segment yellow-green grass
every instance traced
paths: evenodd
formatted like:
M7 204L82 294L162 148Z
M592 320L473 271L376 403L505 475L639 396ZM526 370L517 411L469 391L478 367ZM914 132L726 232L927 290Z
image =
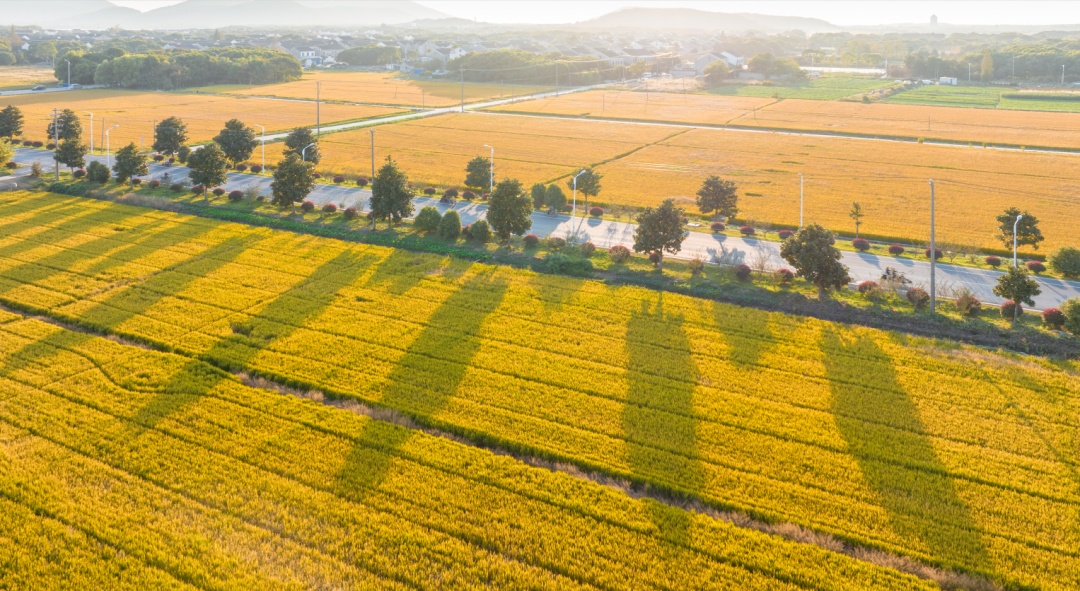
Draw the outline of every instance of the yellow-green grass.
M114 90L85 90L35 95L23 95L0 98L0 104L18 106L24 114L24 138L47 142L47 126L52 121L53 109L72 109L81 119L85 143L89 143L89 112L94 114L94 142L96 151L105 149L104 130L119 125L109 132L109 144L113 150L132 142L147 150L153 144L153 123L171 116L181 117L187 125L190 142L205 142L220 132L226 121L236 118L250 125L263 125L267 132L286 131L299 126L315 127L316 121L316 105L307 103L224 96ZM321 107L321 123L369 118L394 113L397 109L368 106L327 104Z
M934 589L934 585L812 546L795 543L648 500L635 500L616 490L336 408L253 387L202 362L66 330L45 322L0 312L0 466L0 548L16 533L13 552L20 559L5 561L5 582L46 589L58 577L35 558L58 547L71 584L84 588L121 587L281 588L718 589Z
M36 66L6 66L0 67L0 90L26 89L39 84L53 84L57 82L52 69L34 65Z
M1080 394L1077 365L1009 356L653 291L476 264L465 261L276 232L105 203L39 194L9 194L0 206L0 301L242 370L403 411L425 423L501 446L545 456L649 484L772 520L794 522L863 543L1039 589L1072 589L1080 585L1076 420ZM155 408L183 406L163 400Z
M317 95L317 83L321 85L318 90L319 97L323 100L425 107L442 107L460 103L463 91L465 102L512 97L538 93L554 89L548 86L467 83L463 86L457 82L445 80L414 80L391 73L376 73L321 71L306 73L302 80L280 84L245 87L240 86L208 87L207 91L224 92L235 95L284 97L311 100L315 100Z

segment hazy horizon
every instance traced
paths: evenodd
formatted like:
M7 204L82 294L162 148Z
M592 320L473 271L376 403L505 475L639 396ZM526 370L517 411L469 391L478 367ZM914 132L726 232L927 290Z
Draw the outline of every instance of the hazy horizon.
M494 2L486 0L416 0L419 4L436 9L455 17L494 23L553 24L577 22L594 18L621 8L644 7L692 8L716 12L738 12L819 18L837 25L849 26L929 22L931 15L936 15L940 23L976 25L1047 25L1080 23L1080 3L1042 0L1025 2L1019 11L1015 2L995 1L974 2L957 0L937 1L831 1L811 2L788 0L725 0L517 0L513 2ZM183 0L111 0L114 4L135 8L143 11L178 3Z

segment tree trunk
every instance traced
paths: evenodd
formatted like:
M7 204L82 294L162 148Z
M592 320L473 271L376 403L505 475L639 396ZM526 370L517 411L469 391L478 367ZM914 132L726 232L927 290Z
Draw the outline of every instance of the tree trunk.
M817 285L818 292L818 296L819 300L823 300L827 299L827 292L824 287L819 285L818 287Z

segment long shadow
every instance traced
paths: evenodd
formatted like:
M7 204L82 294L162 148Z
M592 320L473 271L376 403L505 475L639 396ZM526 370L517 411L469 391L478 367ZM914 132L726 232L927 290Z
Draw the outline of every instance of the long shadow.
M493 270L481 272L465 281L432 315L423 331L409 347L387 379L387 388L379 404L425 419L432 419L457 392L472 359L483 343L477 335L483 323L500 305L508 287L508 283ZM336 487L338 493L358 500L381 482L387 474L395 451L411 437L412 432L370 420L338 473ZM372 447L384 450L381 454L373 451Z
M111 207L89 213L85 215L73 216L30 237L5 246L0 247L0 258L8 257L28 251L42 244L48 244L62 240L69 237L74 233L92 226L112 224L139 216L146 213L133 208L118 208ZM53 222L57 219L55 213L44 211L23 221L28 224L39 222Z
M723 335L729 347L729 359L734 363L744 367L749 367L756 364L764 351L773 344L772 334L769 328L769 312L746 308L735 308L729 305L712 302L713 314L718 332Z
M57 217L64 216L67 212L80 210L77 203L67 202L48 202L33 203L30 207L26 207L26 203L18 201L0 206L0 237L9 234L11 228L17 227L21 230L25 226L31 226L38 221L55 221ZM17 214L30 213L28 217L24 218L6 217L10 214L19 215Z
M358 257L350 251L344 251L333 259L323 264L308 277L278 296L259 313L246 322L234 326L234 334L219 341L202 357L218 366L236 370L245 369L258 353L276 340L288 336L330 305L341 288L352 283L372 260L372 256ZM164 418L205 394L227 375L199 360L193 360L169 379L156 396L136 413L132 420L151 428Z
M439 257L427 254L416 253L402 249L394 249L389 255L380 261L367 285L371 287L383 287L392 294L401 295L417 285L428 275L440 274L450 280L457 278L469 268L470 262L459 259Z
M991 565L974 520L930 442L920 419L918 409L898 380L890 359L871 338L861 337L848 342L831 327L822 331L821 344L827 377L832 390L835 422L853 457L858 463L867 485L877 496L881 507L887 511L893 531L911 548L923 548L935 559L969 569L987 571ZM885 429L863 420L887 420L897 429ZM896 457L901 449L906 466L882 459Z
M693 394L696 371L690 352L690 345L682 327L684 317L664 313L663 295L659 294L652 310L647 302L642 302L639 310L631 312L627 327L626 342L628 357L628 391L622 421L627 442L628 460L633 476L648 481L659 481L690 494L703 492L705 481L704 471L699 458L695 421L693 417ZM652 519L665 537L683 543L688 541L690 524L688 515L664 510L663 506L649 504Z

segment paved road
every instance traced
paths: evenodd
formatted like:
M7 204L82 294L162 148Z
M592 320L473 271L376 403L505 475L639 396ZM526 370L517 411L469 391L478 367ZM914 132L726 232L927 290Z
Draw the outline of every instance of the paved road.
M89 90L103 88L103 86L93 85L81 86L77 88L59 87L50 87L40 90L30 90L32 89L6 91L0 92L0 96L10 96L30 94L39 94L61 92L81 90Z
M780 258L778 242L690 231L681 251L673 257L684 260L700 255L708 260L736 264L742 262L753 265L757 261L764 258L773 269L788 265ZM532 232L541 237L556 236L591 241L599 247L609 248L617 243L631 248L636 225L628 222L607 221L559 214L534 213ZM851 252L842 252L842 262L849 267L853 281L878 280L886 267L892 267L902 272L916 284L929 285L930 262ZM967 286L984 302L997 305L1003 300L992 293L999 272L938 263L936 274L940 293L947 293L950 288ZM334 203L342 207L356 207L364 212L372 192L353 186L319 184L308 199L319 205ZM1042 294L1034 299L1039 309L1057 306L1065 299L1080 296L1080 282L1039 277ZM443 212L452 208L458 210L464 225L486 216L487 207L484 203L460 201L454 204L442 204L437 198L419 197L414 200L417 210L431 204ZM264 176L232 172L224 186L227 190L257 188L265 195L269 195L272 178ZM19 147L16 151L15 161L27 165L36 160L49 171L53 165L52 152ZM187 168L152 164L147 179L169 176L170 182L186 181ZM88 159L104 162L105 157L88 155Z

